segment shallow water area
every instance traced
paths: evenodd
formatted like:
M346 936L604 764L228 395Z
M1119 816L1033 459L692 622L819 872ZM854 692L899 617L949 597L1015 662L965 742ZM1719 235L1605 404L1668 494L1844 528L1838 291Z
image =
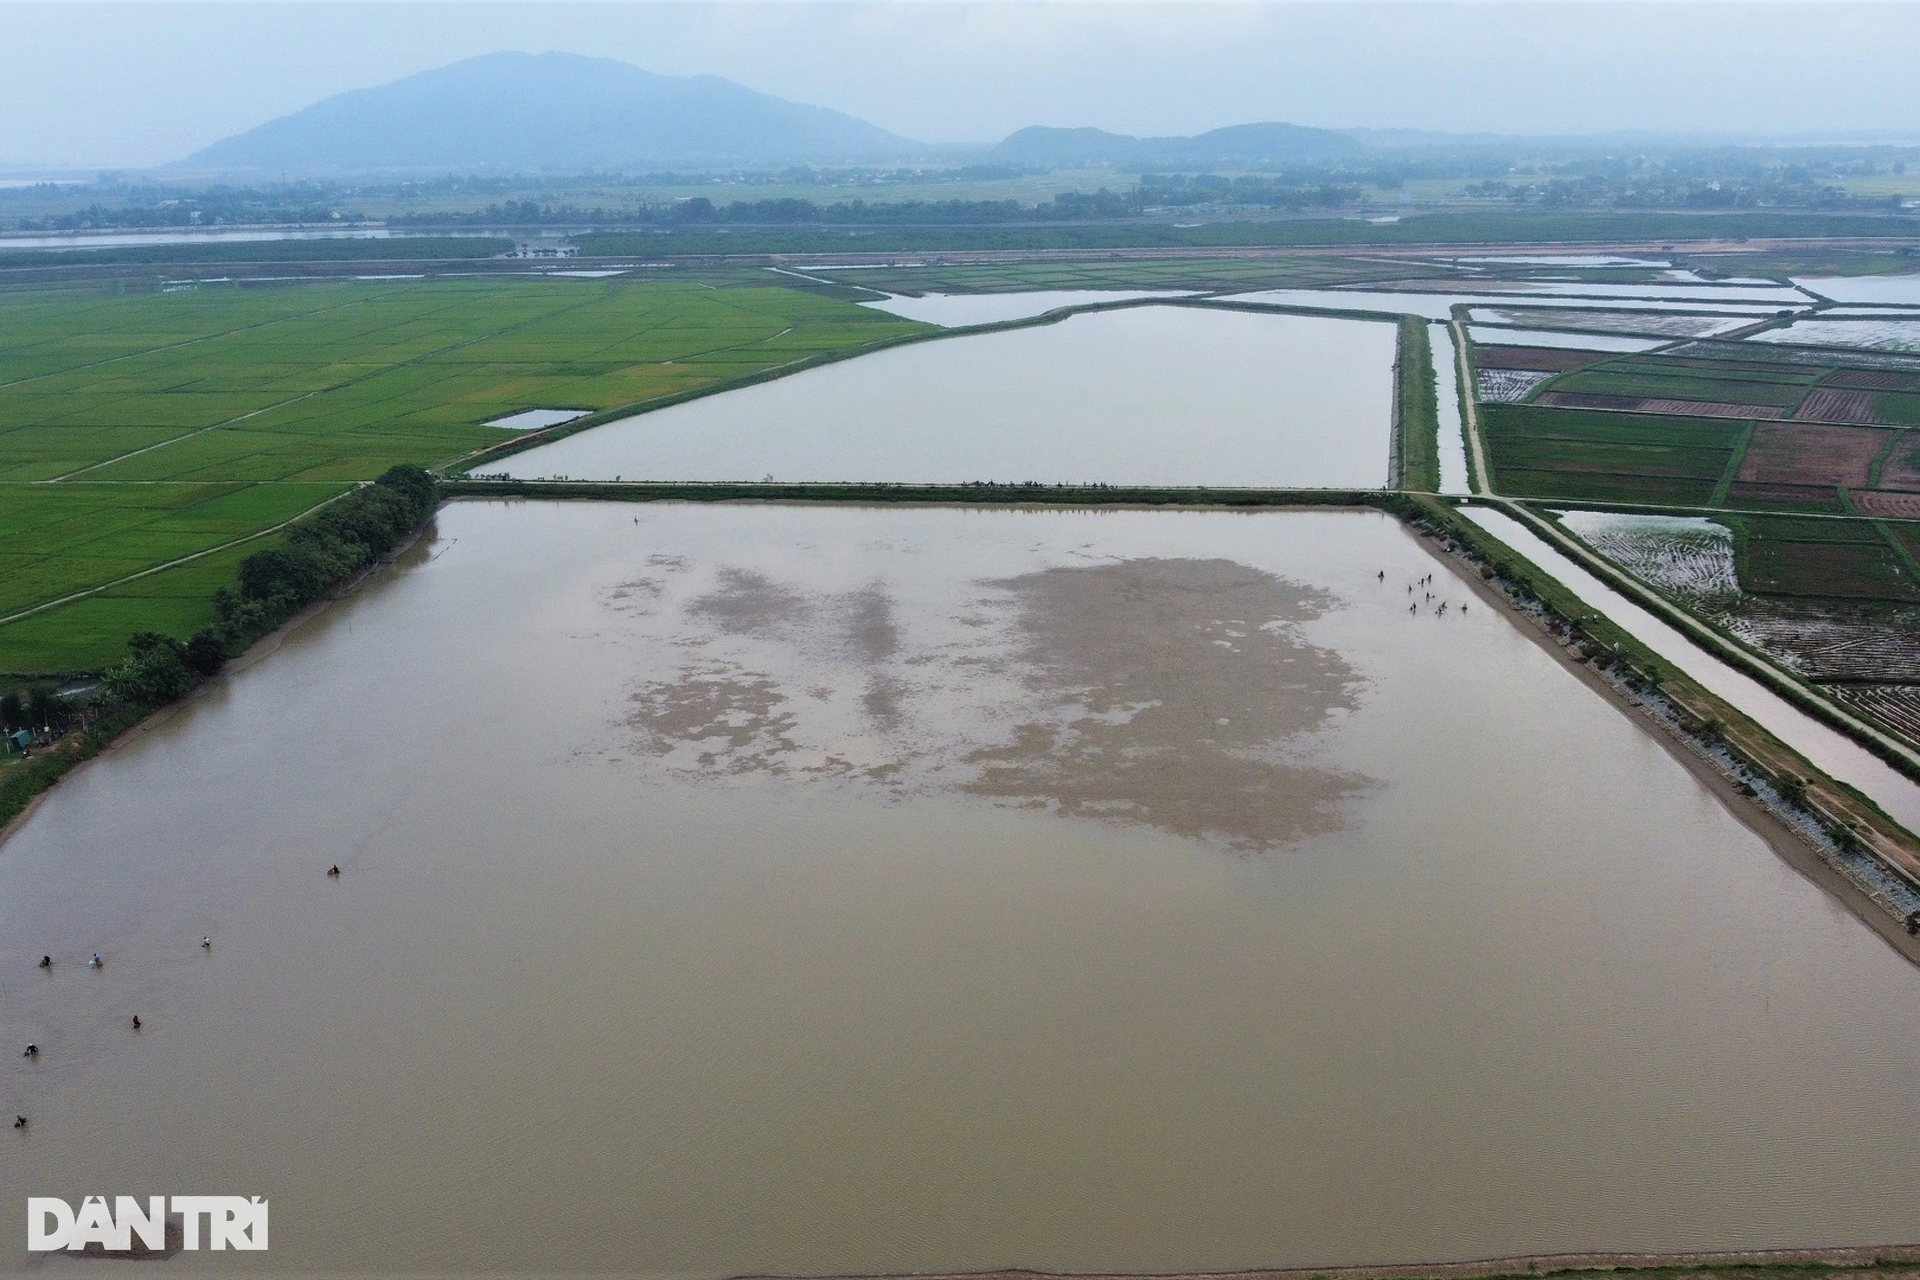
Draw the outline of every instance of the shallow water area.
M1016 293L891 295L884 300L867 302L860 305L918 321L949 327L961 327L1029 318L1058 308L1144 299L1192 296L1179 291L1040 290Z
M1056 323L915 343L606 424L477 470L475 474L607 480L958 483L977 481L1174 486L1379 487L1387 480L1395 327L1385 323L1175 307L1146 306L1070 317Z
M1371 512L1184 513L460 502L409 560L162 725L68 779L0 850L0 1025L43 1046L37 1061L0 1053L0 1104L33 1115L0 1162L0 1196L197 1190L272 1197L271 1252L179 1255L174 1270L623 1271L658 1275L954 1269L1187 1270L1607 1248L1729 1247L1895 1239L1911 1233L1920 975L1770 847L1663 746L1484 602L1394 521ZM0 1260L23 1257L19 1215L0 1218Z
M1221 301L1261 305L1412 314L1436 321L1449 319L1454 304L1483 306L1514 305L1517 299L1530 308L1550 307L1572 311L1599 305L1659 311L1699 311L1750 313L1757 318L1775 314L1784 304L1741 297L1725 298L1725 291L1698 291L1676 286L1645 286L1653 292L1607 293L1568 297L1520 282L1497 285L1491 281L1464 288L1447 281L1436 281L1430 290L1303 289L1269 290L1228 295ZM1811 300L1802 297L1799 306L1811 306ZM1619 286L1624 289L1638 289L1642 286Z
M1895 318L1881 319L1801 320L1780 329L1768 330L1752 335L1747 341L1774 344L1824 346L1899 353L1920 353L1920 318Z
M1672 344L1676 339L1639 337L1618 334L1536 329L1508 328L1485 325L1469 325L1468 329L1471 340L1477 345L1512 345L1612 352L1634 352L1650 350Z
M1920 306L1920 272L1900 275L1841 277L1808 277L1795 279L1794 284L1840 303L1878 303Z
M587 415L591 410L577 409L532 408L489 420L482 425L505 429L520 430L538 429L562 424Z

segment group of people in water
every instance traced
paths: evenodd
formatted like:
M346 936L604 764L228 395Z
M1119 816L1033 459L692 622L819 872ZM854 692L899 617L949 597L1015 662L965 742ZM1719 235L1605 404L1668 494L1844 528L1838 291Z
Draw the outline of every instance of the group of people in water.
M104 968L105 961L98 951L92 953L88 962L88 968L99 969ZM38 1058L40 1051L37 1043L30 1042L26 1046L22 1056L29 1059ZM55 966L51 954L43 954L37 966L40 970L49 971ZM27 1117L16 1113L13 1128L24 1129L28 1127ZM341 875L341 868L335 863L325 873L329 879L338 879ZM143 1022L139 1015L131 1015L131 1029L136 1032L142 1030ZM203 935L200 945L202 950L210 952L213 944L210 935Z
M1417 590L1423 592L1423 599L1409 601L1409 615L1416 615L1423 603L1431 605L1435 598L1433 593L1426 589L1433 584L1433 574L1427 574L1408 585L1407 592L1411 597ZM1435 616L1445 616L1452 604L1443 599L1434 610ZM1468 611L1468 604L1463 602L1458 605L1459 613L1463 615ZM1377 575L1377 581L1384 582L1386 574L1384 570L1380 570Z

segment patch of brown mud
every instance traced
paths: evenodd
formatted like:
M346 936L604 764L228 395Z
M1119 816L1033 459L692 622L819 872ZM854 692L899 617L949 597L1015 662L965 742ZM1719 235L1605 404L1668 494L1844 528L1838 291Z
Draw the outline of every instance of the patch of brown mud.
M767 675L720 668L684 671L677 680L652 683L630 697L635 707L629 722L645 730L643 748L660 758L688 748L695 767L732 773L786 773L785 760L795 749L796 716L783 706L789 699Z
M718 588L694 601L689 607L689 613L709 619L724 632L743 635L761 633L781 624L804 620L810 606L806 595L781 586L758 572L729 568L720 571Z
M681 777L714 780L759 775L796 780L834 778L883 784L891 796L955 791L1080 818L1137 823L1250 851L1271 848L1338 826L1345 801L1371 782L1315 766L1300 755L1307 736L1354 703L1360 678L1337 653L1306 643L1297 626L1325 612L1332 597L1228 560L1140 560L1043 571L996 583L955 580L950 600L904 608L884 581L854 591L812 592L742 568L717 567L709 583L676 607L664 601L655 655L673 654L671 673L632 690L626 722L641 754ZM627 599L607 601L613 611L635 614L632 585Z
M1002 583L1017 605L1040 716L1020 725L1011 743L971 754L981 773L965 789L977 794L1042 806L1068 814L1142 822L1183 836L1221 839L1241 849L1267 849L1339 826L1341 803L1369 782L1290 758L1286 746L1354 704L1360 678L1336 652L1305 643L1294 625L1322 613L1330 601L1324 594L1230 561L1149 559L1091 568L1053 568Z

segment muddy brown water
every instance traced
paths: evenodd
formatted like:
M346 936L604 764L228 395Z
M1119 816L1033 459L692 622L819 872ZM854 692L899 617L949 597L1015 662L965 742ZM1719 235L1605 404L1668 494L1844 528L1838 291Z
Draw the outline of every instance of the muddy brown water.
M1386 483L1396 328L1376 321L1147 306L1071 316L1057 323L908 345L604 425L480 468L475 474L608 480L959 483L1104 483L1169 486L1233 485L1373 488Z
M0 1108L32 1115L0 1152L0 1260L25 1266L22 1200L37 1193L269 1195L273 1248L265 1255L180 1254L173 1270L820 1272L1034 1268L1171 1271L1599 1249L1725 1248L1910 1238L1920 1191L1920 974L1779 855L1651 735L1468 591L1393 521L1364 512L1199 513L458 503L408 561L152 732L70 777L0 849Z

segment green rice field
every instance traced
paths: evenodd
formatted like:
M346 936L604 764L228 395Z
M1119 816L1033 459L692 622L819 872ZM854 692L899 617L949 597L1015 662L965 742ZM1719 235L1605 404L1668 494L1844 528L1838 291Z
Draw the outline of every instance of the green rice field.
M88 671L123 657L127 634L148 628L186 636L210 617L209 596L253 547L215 550L265 532L397 464L441 465L508 436L485 421L531 407L603 410L679 393L913 332L923 326L811 291L780 286L762 273L697 281L490 278L346 282L116 294L0 294L0 672Z

